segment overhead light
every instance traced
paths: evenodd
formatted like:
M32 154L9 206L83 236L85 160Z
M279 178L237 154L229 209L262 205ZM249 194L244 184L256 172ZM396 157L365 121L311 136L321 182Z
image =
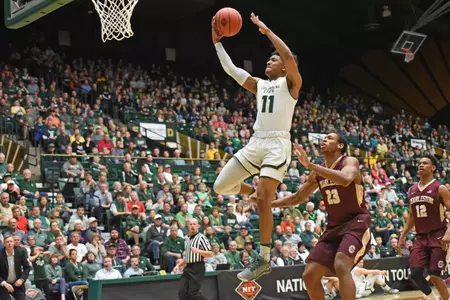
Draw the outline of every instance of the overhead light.
M390 9L389 10L389 6L385 5L387 6L383 6L382 17L386 18L391 17L392 13Z

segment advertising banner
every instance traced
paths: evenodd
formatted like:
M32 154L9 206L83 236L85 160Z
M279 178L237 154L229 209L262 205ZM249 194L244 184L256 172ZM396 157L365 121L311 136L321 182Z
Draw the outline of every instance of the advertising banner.
M327 134L317 133L308 133L308 140L312 142L317 145L319 144L320 140L324 138L326 135Z
M158 300L165 299L170 300L175 299L179 299L178 293L180 281L177 277L177 279L134 282L107 284L103 284L101 298L103 300L135 300L139 299L152 300ZM204 280L200 292L209 300L218 300L218 292L217 281L215 276L207 276ZM106 280L105 283L109 283Z
M277 267L273 268L270 274L262 277L256 281L242 283L238 280L236 275L239 271L223 271L217 272L217 278L220 300L252 300L256 299L261 300L272 300L279 299L294 300L309 299L304 281L302 279L302 275L304 271L305 265L295 265L297 266ZM374 269L387 270L388 274L386 278L387 283L392 287L402 290L408 290L412 289L408 279L409 275L408 262L408 257L398 257L376 260L369 260L365 262L364 267L368 269ZM382 293L381 288L375 287L375 293Z
M422 139L411 139L411 147L416 148L422 149L426 149L426 140Z
M176 142L176 124L152 123L140 123L140 131L142 135L152 140L159 141L163 141Z

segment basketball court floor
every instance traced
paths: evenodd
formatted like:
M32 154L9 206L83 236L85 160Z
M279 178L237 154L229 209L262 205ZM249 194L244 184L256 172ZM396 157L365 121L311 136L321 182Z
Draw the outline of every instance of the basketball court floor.
M407 292L402 292L396 295L383 295L363 298L361 299L372 300L388 300L395 299L414 300L418 300L423 299L423 295L421 292L417 291L409 291Z

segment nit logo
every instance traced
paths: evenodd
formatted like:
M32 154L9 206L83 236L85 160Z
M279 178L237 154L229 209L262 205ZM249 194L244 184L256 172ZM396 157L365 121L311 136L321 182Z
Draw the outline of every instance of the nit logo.
M251 300L255 299L262 289L262 287L255 281L252 281L248 282L241 282L237 288L235 289L236 293L240 295L244 300Z

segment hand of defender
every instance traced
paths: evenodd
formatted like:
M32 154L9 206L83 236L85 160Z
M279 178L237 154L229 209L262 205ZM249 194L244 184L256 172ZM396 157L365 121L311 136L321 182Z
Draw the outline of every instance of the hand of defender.
M300 163L306 168L308 168L310 164L309 158L308 158L307 154L301 145L297 144L295 144L294 147L294 153L297 157Z
M404 237L400 237L398 242L397 253L400 257L401 256L403 255L402 250L404 248L406 241Z
M214 44L219 43L221 39L224 36L222 35L221 35L217 27L215 16L212 19L212 24L211 22L212 30L212 40Z
M253 23L259 27L259 31L263 34L265 35L269 30L269 28L261 21L260 21L258 16L257 16L253 13L251 13L251 17L250 18Z
M442 239L442 248L445 252L446 251L449 249L450 243L450 234L446 232L443 238Z

